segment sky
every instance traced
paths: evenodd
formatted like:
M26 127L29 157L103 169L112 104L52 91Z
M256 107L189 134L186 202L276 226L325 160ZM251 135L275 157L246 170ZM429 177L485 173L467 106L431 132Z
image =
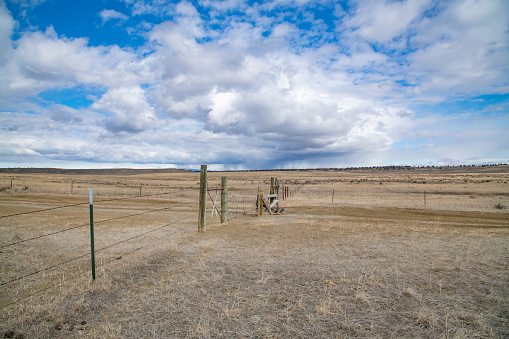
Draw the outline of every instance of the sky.
M416 166L509 163L509 0L360 0L344 1L312 0L202 0L180 1L146 0L0 0L0 167L105 168L109 167L198 169L204 163L212 170L283 169L403 165Z

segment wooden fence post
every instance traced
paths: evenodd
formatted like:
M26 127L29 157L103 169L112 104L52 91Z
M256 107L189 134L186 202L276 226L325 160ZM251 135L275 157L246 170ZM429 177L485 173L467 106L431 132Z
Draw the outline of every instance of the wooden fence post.
M260 218L263 214L263 191L259 189L258 196L258 215Z
M221 189L222 187L221 194L221 223L227 222L228 220L228 210L227 189L227 177L222 175L221 180Z
M275 178L273 177L271 177L271 181L269 194L272 195L275 193ZM270 197L268 202L270 206L271 205L273 200L275 199L271 197L271 199Z
M200 182L199 208L198 233L199 232L205 232L206 222L205 218L206 214L206 201L207 179L207 165L201 165Z

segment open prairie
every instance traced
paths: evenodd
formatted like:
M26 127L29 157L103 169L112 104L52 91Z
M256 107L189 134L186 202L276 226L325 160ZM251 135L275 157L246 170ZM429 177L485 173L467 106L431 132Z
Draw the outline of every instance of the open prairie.
M208 187L220 186L221 176L228 176L229 222L222 224L211 208L217 191L207 196L207 227L205 233L197 233L200 172L150 173L125 172L68 174L48 173L0 173L0 336L11 338L89 337L114 338L156 337L229 338L338 338L353 337L376 338L509 338L509 166L372 170L333 170L253 172L208 172ZM258 188L268 193L272 176L291 190L292 196L283 201L281 189L279 203L288 209L285 214L252 216ZM91 279L89 186L93 188L96 280Z

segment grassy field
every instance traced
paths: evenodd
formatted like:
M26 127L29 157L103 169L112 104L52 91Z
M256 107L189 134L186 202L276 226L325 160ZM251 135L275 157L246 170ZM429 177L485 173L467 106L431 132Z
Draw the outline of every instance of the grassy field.
M105 338L163 337L194 338L275 338L348 338L509 338L509 165L493 167L332 171L208 172L208 186L219 186L222 174L228 176L229 222L221 225L218 216L210 217L215 191L208 198L207 231L197 233L199 173L110 173L104 174L0 173L0 336L14 338L96 337ZM257 217L249 214L254 208L258 187L268 193L271 176L297 193L279 204L288 209L283 215ZM94 188L94 217L97 278L91 281L88 188Z

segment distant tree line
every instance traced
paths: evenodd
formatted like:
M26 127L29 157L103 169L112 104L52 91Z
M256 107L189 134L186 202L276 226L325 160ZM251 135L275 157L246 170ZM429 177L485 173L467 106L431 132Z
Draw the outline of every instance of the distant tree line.
M311 168L289 169L268 169L246 170L229 170L232 172L255 172L278 171L345 171L375 171L402 170L425 169L439 169L470 168L489 167L504 166L508 164L504 163L500 163L498 164L462 165L439 165L413 166L401 165L379 166L351 167L342 167L320 168ZM226 172L224 171L216 171L219 172Z

